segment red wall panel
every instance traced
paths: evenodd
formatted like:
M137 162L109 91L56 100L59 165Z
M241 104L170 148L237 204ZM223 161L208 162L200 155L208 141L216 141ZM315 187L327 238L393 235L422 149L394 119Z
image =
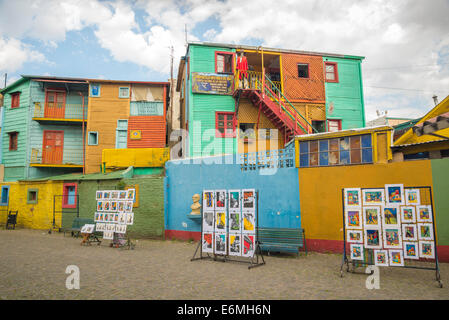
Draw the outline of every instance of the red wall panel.
M166 124L163 116L130 116L128 122L128 148L160 148L165 147L166 143ZM141 130L141 139L130 139L130 134L132 130Z

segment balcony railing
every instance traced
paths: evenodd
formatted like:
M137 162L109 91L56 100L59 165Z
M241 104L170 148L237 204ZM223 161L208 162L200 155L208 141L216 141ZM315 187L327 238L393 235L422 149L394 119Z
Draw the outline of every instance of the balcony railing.
M46 105L39 102L34 102L34 111L33 118L39 119L58 120L83 121L83 108L82 104L74 104L52 103L47 103ZM84 120L88 119L87 118L87 105L84 106Z
M82 160L67 161L63 162L63 155L58 153L58 151L56 151L49 153L43 157L42 148L32 148L31 151L30 164L35 165L43 165L64 166L68 167L72 166L77 167L82 166ZM64 152L61 149L60 153Z
M247 72L248 76L247 81L248 79L248 89L259 90L261 90L262 76L262 72L248 71ZM281 81L271 81L271 83L266 84L271 86L271 90L277 94L282 91ZM241 81L243 81L239 79L239 71L236 72L235 81L235 88L242 88Z

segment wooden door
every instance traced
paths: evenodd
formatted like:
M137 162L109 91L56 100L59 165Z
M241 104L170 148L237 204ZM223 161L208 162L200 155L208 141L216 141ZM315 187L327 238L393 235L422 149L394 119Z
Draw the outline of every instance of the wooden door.
M56 131L44 130L43 142L42 163L45 164L61 164L63 159L63 151L64 131Z
M47 91L46 95L46 99L45 114L44 113L45 118L56 118L61 119L65 118L65 111L66 93L61 91Z

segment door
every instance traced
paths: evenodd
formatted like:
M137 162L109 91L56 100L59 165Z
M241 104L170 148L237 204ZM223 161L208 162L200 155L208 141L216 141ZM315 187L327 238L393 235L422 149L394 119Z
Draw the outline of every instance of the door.
M64 131L56 131L44 130L43 144L42 161L43 164L61 164L63 159L63 151Z
M116 139L116 149L127 148L127 137L128 121L126 120L117 120Z
M62 91L47 91L46 94L46 101L44 117L47 118L53 118L64 119L65 117L65 111L66 93Z

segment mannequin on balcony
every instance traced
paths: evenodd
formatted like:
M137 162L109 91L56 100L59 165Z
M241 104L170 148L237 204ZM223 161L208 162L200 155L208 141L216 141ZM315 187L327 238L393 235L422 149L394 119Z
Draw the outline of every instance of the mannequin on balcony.
M240 50L239 55L237 59L237 69L239 72L239 88L244 89L248 88L248 72L247 74L248 66L247 59L245 55L244 54L243 50Z

